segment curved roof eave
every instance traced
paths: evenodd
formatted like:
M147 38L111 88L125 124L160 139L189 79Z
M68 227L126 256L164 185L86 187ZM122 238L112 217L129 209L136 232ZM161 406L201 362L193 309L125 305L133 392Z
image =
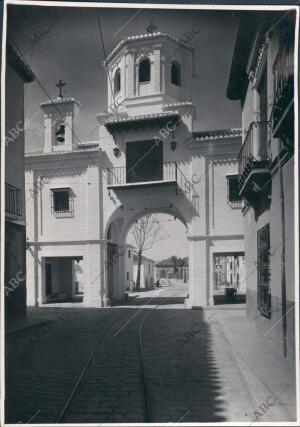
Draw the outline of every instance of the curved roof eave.
M246 72L246 68L252 44L252 42L257 26L257 13L252 12L248 12L241 15L234 51L232 61L229 79L227 89L227 97L231 100L241 100L245 93L247 81L248 80Z

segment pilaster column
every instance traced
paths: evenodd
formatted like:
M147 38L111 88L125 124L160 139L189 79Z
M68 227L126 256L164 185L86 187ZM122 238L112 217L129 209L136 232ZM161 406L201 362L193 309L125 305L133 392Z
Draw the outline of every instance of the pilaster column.
M156 93L160 93L161 89L161 84L160 79L161 81L161 52L160 48L156 47L158 48L154 48L153 61L153 92Z
M206 240L193 240L193 238L190 242L189 272L190 278L190 286L189 305L192 307L197 307L206 306L208 302L207 287L207 283L206 270L207 272L206 263L210 261L207 256L206 244Z

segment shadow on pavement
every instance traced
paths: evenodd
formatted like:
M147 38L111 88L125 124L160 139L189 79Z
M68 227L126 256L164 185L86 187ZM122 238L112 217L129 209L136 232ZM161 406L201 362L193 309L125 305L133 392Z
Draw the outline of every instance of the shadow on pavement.
M236 295L232 298L229 298L224 295L214 295L213 300L214 298L214 305L239 304L246 304L246 295L238 295L240 294Z
M146 368L145 373L149 387L151 407L151 422L218 422L225 421L226 400L220 382L221 375L220 368L216 363L211 341L211 326L204 321L204 311L167 309L161 310L122 308L97 309L86 308L43 308L36 309L49 319L49 323L6 335L6 384L5 417L6 423L25 423L31 419L30 423L54 423L69 396L77 379L91 352L104 329L116 319L123 328L116 337L110 332L101 345L87 374L88 381L84 383L84 393L80 395L79 404L75 405L76 413L70 412L66 420L70 422L144 422L143 410L138 411L133 408L140 403L143 407L141 366L136 345L137 331L143 318L147 316L143 326L142 335ZM165 298L158 299L161 303Z

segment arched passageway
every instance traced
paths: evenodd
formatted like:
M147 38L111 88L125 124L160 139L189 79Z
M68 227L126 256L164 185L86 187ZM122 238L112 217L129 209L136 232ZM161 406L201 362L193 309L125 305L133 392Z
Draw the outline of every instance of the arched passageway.
M152 201L152 206L146 207L141 204L139 208L133 208L126 210L122 207L118 207L111 217L107 225L106 233L107 241L107 271L106 280L107 294L110 301L122 301L129 289L131 292L136 285L137 272L139 260L137 254L137 243L130 232L133 225L138 223L141 219L149 216L156 219L158 227L154 227L153 245L157 245L164 239L169 240L169 252L165 254L165 258L177 255L176 250L177 245L185 246L185 252L179 251L178 256L183 255L188 259L189 249L189 242L186 237L188 233L188 225L186 219L177 207L171 204L167 206L165 201L160 200L160 205ZM163 252L160 252L161 255L154 257L153 252L147 253L147 251L141 255L147 259L146 263L148 271L152 270L150 275L143 273L140 289L154 289L155 282L157 282L159 274L154 267L154 263L160 260L159 257L163 258ZM170 237L163 230L163 224L159 221L168 221L168 219L177 223L182 235L182 240L180 244L177 240L176 245L170 245ZM181 266L180 273L176 276L176 272L171 276L169 270L166 279L173 280L173 283L176 278L183 280L183 269ZM188 285L186 282L186 290Z

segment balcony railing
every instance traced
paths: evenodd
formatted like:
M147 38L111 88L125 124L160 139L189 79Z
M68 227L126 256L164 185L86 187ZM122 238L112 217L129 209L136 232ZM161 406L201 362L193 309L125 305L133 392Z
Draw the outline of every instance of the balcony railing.
M293 117L291 121L289 118L293 112L294 88L294 82L293 67L284 67L284 68L277 70L277 84L272 113L272 118L273 124L272 126L275 137L281 137L282 133L279 128L282 128L283 133L285 136L289 136L289 132L293 131ZM281 126L282 122L287 119L288 119L286 126Z
M238 157L239 179L239 185L240 191L249 175L254 169L265 169L270 164L269 143L269 132L270 122L263 121L261 122L252 122L247 133Z
M178 169L176 162L168 162L158 166L140 167L137 165L134 167L128 169L124 166L107 169L107 180L108 186L120 186L128 184L136 184L156 182L162 182L177 181Z
M166 162L162 164L154 167L144 167L139 168L136 166L128 170L125 166L107 169L107 185L111 188L123 188L147 185L168 184L176 183L180 189L185 192L189 199L192 189L192 185L175 162Z
M5 183L5 212L18 216L22 216L22 190L9 183Z

